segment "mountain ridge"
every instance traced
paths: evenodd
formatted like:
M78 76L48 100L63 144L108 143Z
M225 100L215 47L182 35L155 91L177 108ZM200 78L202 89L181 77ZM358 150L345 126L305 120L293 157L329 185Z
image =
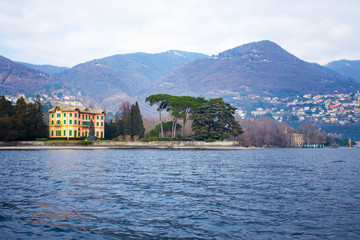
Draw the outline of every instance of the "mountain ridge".
M20 80L13 86L7 86L0 85L0 94L9 93L15 93L24 89L33 92L38 90L47 91L54 88L52 84L82 92L82 95L88 97L86 104L93 103L98 107L105 107L110 111L116 111L119 103L123 101L138 101L142 106L147 106L144 102L145 98L151 94L164 93L176 95L185 95L202 96L207 98L228 96L230 99L234 97L259 95L266 96L289 96L313 93L331 93L335 91L346 92L360 89L360 84L326 67L317 64L305 62L285 50L275 43L268 40L249 43L226 50L216 55L209 56L204 54L175 50L171 50L160 53L140 53L118 54L81 63L71 68L63 69L56 73L50 75L40 71L36 74L30 75L35 79L32 83L23 82L24 86L31 84L28 88L19 86ZM8 73L6 61L0 67L0 74L5 78ZM44 74L44 80L40 77Z
M214 89L220 90L244 92L243 89L251 90L252 93L264 95L287 95L305 93L318 93L336 91L347 91L351 88L359 89L359 84L329 69L316 64L309 63L302 60L287 52L275 43L267 40L247 44L231 49L227 50L214 56L204 59L200 59L183 65L177 69L171 74L162 79L158 84L162 86L162 91L174 93L184 91L188 94L201 94L211 97L209 93Z
M347 77L349 77L355 80L360 82L360 60L351 60L341 59L343 60L333 61L328 63L324 66L326 67L333 70Z

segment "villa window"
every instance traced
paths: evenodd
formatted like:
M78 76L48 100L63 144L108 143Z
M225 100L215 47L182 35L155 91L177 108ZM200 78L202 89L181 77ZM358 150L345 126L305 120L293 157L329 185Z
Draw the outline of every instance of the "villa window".
M64 135L65 137L66 135L66 130L63 131Z
M54 125L54 121L52 119L51 124L52 125Z
M97 119L99 119L99 116L97 116Z
M66 124L66 120L64 120L64 126Z
M72 136L72 130L69 130L69 136Z
M52 119L54 116L54 114L52 114Z
M98 125L96 126L99 126L99 122L95 123Z
M61 113L59 113L58 112L57 117L61 117Z
M69 120L69 124L71 125L72 124L72 120Z
M70 117L72 117L72 113L70 113Z
M64 117L66 117L66 113L64 113Z

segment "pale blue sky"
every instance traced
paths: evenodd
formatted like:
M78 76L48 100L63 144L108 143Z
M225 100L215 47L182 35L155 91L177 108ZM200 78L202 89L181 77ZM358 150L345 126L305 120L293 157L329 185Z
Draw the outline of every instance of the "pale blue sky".
M71 66L94 59L121 53L144 52L151 53L162 52L172 49L199 52L211 55L246 43L268 39L277 43L286 50L304 60L324 64L330 61L341 59L360 59L360 1L354 0L197 0L92 0L0 0L0 54L13 60L39 64L50 64L62 66Z

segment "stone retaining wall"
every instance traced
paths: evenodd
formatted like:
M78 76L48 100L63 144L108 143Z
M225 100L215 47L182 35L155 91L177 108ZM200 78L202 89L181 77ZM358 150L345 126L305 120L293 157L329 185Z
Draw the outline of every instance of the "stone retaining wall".
M57 147L64 148L68 147L70 148L74 147L89 148L105 148L142 149L237 149L241 148L239 142L233 141L219 141L213 142L191 141L165 141L143 142L129 142L107 141L97 141L92 144L84 146L79 142L66 141L62 142L52 141L18 141L16 142L0 142L0 147L27 147L40 148Z

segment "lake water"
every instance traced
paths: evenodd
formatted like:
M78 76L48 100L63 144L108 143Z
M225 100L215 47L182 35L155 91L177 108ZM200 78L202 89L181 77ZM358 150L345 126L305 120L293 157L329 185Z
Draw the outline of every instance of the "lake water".
M276 149L254 150L64 150L0 151L0 238L9 239L223 239L360 239L360 149L352 149Z

